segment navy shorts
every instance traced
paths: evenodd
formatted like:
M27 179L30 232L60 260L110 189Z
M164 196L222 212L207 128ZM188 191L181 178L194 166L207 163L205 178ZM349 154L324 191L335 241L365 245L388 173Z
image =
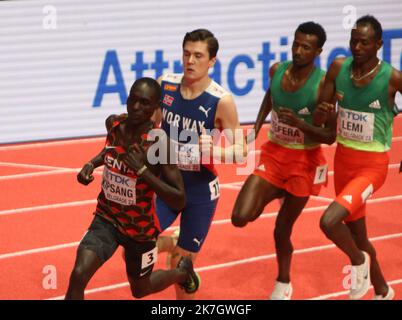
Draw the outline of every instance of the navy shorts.
M87 232L84 236L79 245L78 250L85 249L95 252L99 258L103 263L110 259L117 249L119 245L123 246L125 250L126 270L129 277L134 279L149 276L152 272L154 264L157 259L156 241L146 241L142 242L136 241L124 235L109 221L97 215L96 214Z
M180 224L180 233L177 245L181 248L188 251L196 253L199 252L207 236L216 208L218 201L218 199L211 201L206 201L202 203L196 203L187 202L185 208L181 211ZM156 203L156 212L159 219L161 230L164 230L173 224L180 212L169 207L159 198L157 196Z

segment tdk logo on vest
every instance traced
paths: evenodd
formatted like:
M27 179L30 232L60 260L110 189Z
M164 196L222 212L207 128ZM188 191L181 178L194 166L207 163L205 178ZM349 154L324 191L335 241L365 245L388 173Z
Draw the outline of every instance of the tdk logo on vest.
M123 177L121 175L117 175L109 171L106 171L105 173L107 176L108 180L118 184L122 184L128 186L126 187L130 187L129 182L129 178Z
M179 128L181 124L182 130L186 130L194 132L201 132L201 129L205 127L205 121L199 121L186 117L181 117L181 116L165 109L163 109L163 120L169 124L170 125Z
M345 111L345 113L347 117L348 120L364 122L366 122L368 121L367 116L367 114L358 114L353 112Z
M340 110L340 114L342 118L346 118L346 120L358 121L362 122L366 122L368 121L367 116L368 118L367 114L356 113L356 112L344 110Z

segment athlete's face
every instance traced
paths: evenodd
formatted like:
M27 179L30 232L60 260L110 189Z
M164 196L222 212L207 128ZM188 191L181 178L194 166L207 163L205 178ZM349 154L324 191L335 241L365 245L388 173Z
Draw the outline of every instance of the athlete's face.
M295 66L301 67L313 63L315 58L322 52L322 49L317 46L318 39L316 35L311 34L307 34L297 31L295 34L294 40L292 46L292 61Z
M377 51L381 48L382 44L382 40L375 39L375 32L370 24L360 24L355 28L351 30L350 47L354 61L360 64L364 63L368 61L377 55Z
M138 125L150 120L155 110L159 106L159 102L156 94L153 88L149 86L145 83L141 83L131 88L130 93L127 99L127 107L128 119L130 123Z
M208 75L208 71L211 66L212 68L216 61L216 57L211 59L209 55L207 42L203 41L188 41L184 44L183 53L183 65L184 77L189 80L198 80Z

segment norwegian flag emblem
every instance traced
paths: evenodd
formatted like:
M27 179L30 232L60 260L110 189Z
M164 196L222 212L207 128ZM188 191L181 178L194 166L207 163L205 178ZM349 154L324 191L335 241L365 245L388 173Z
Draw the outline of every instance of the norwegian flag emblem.
M163 103L169 106L171 106L174 100L175 99L171 96L167 94L166 93L163 99Z

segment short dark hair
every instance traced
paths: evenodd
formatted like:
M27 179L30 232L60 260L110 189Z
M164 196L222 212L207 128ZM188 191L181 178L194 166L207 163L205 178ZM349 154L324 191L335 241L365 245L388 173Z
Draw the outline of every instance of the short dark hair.
M133 84L130 90L130 93L138 86L144 83L145 84L149 87L152 88L155 94L155 97L157 101L160 101L162 95L161 88L159 84L155 79L148 77L143 77L138 79L133 83Z
M207 42L208 50L210 58L212 58L216 57L219 48L219 44L218 41L212 32L206 29L197 29L190 32L187 32L184 37L182 47L184 48L186 42L191 41L191 42L200 41L205 41Z
M382 38L382 28L381 24L374 16L370 15L366 15L361 17L356 21L356 26L359 25L365 25L370 24L373 29L375 34L375 38L378 40L381 40Z
M317 46L321 49L326 41L326 33L324 29L320 24L310 21L302 23L298 26L295 32L300 32L306 34L311 34L316 35L318 39L317 44Z

